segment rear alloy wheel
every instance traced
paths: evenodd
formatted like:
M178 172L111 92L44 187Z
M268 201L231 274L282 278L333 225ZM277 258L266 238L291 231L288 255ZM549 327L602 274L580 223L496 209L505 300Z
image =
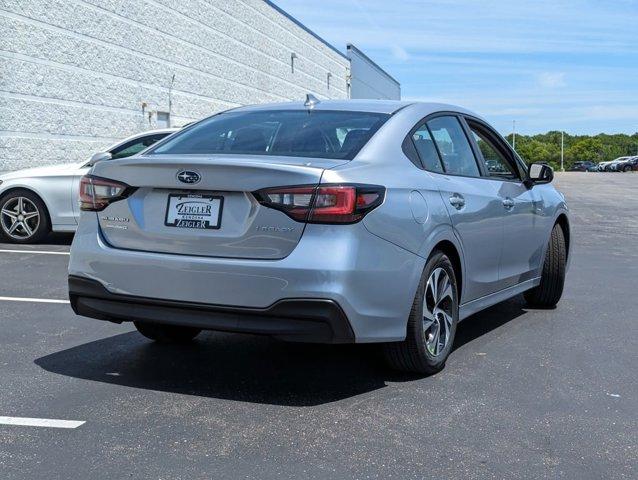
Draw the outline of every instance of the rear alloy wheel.
M553 228L544 261L540 284L536 287L524 293L524 297L529 305L536 308L554 308L560 299L562 295L564 285L567 254L565 239L562 227L556 223Z
M434 252L427 263L413 303L406 331L406 339L402 342L386 343L384 347L386 358L392 368L405 371L426 374L436 373L443 368L452 348L458 321L458 293L455 272L449 259L443 252Z
M49 231L49 222L45 206L41 199L35 194L29 191L23 190L18 190L5 195L0 201L0 230L1 236L13 243L20 243L24 244L35 243L42 239Z
M632 171L632 167L629 165L628 165L624 167L623 172L628 172Z
M202 330L197 328L170 325L142 322L133 322L139 333L146 337L159 343L187 343L194 339Z

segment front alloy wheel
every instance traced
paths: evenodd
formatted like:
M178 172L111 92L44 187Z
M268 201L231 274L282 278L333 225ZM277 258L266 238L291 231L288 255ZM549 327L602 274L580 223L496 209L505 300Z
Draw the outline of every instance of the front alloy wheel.
M14 243L33 243L41 239L48 231L48 220L43 202L33 193L25 191L17 191L11 193L0 200L0 230L4 237Z

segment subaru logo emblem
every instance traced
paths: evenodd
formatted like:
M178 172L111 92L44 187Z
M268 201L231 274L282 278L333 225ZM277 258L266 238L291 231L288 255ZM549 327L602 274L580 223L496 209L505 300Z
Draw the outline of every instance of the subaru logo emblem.
M180 182L188 184L194 184L198 183L201 179L200 174L194 171L182 170L177 173L177 178Z

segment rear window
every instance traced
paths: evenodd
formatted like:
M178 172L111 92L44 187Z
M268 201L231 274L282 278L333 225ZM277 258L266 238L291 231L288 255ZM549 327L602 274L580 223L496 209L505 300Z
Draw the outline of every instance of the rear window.
M151 151L152 154L236 154L293 156L351 160L372 136L391 115L386 114L365 112L300 110L290 111L276 111L228 112L211 117L177 134Z

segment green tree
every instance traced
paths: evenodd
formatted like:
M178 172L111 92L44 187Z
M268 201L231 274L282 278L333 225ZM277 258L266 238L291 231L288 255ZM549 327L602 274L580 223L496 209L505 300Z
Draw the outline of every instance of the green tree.
M570 165L575 161L586 161L601 162L605 156L605 150L601 139L593 137L587 137L576 142L566 150L565 155L568 164Z
M565 154L565 168L568 169L574 161L590 160L595 162L612 160L618 157L638 155L638 132L632 135L620 134L600 134L592 136L563 134ZM555 168L560 167L561 131L549 131L549 132L530 136L517 134L516 139L516 149L518 153L527 163L546 162ZM512 143L512 134L506 137L508 142Z
M536 139L528 137L517 138L517 152L527 163L542 162L549 163L552 167L556 168L560 158L560 147L550 143L545 143Z

